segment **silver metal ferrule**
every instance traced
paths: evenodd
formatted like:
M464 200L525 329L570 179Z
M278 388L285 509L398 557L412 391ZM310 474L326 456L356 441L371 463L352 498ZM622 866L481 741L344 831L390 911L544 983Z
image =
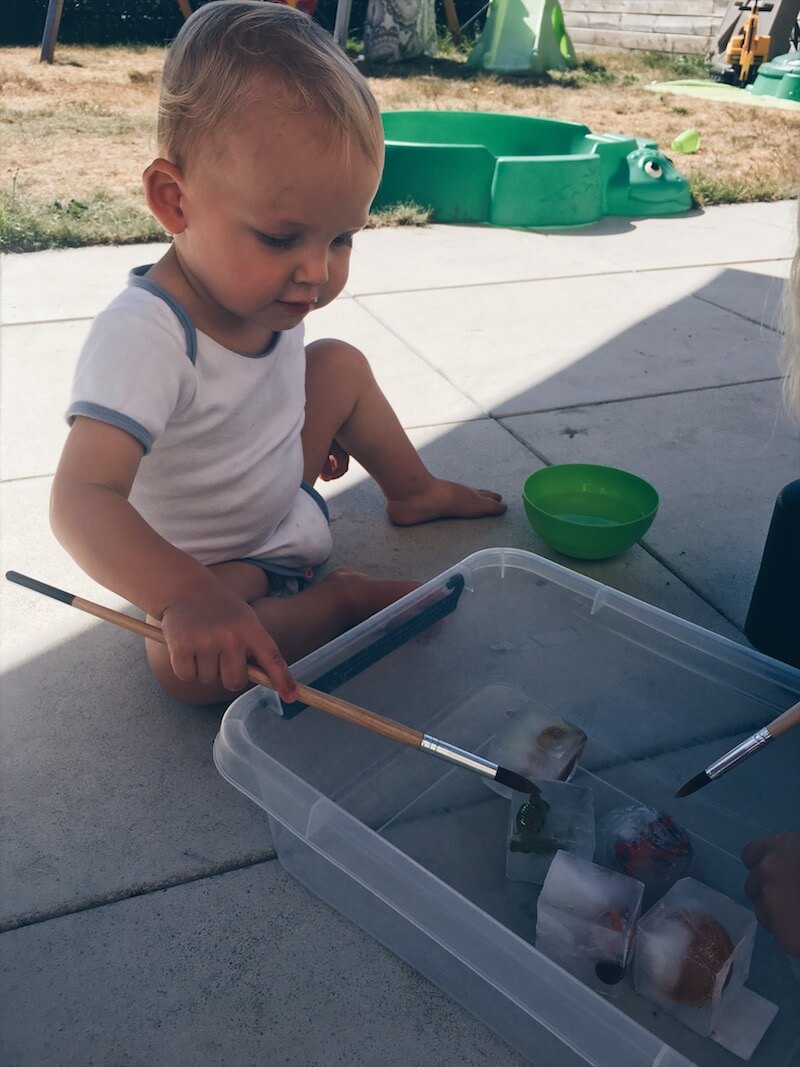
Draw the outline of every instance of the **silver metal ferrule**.
M424 735L419 749L428 752L442 759L477 772L493 779L497 771L497 765L489 761L449 743L437 739L429 735Z
M713 780L726 772L739 762L767 744L772 738L766 726L739 744L706 768L706 775Z

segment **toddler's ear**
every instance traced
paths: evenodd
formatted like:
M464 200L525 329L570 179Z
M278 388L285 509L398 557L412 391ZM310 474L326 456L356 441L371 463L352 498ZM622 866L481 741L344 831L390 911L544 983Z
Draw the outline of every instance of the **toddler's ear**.
M170 234L179 234L185 229L186 222L182 206L183 184L183 174L178 166L162 158L158 158L151 163L143 173L143 183L148 206L154 216Z

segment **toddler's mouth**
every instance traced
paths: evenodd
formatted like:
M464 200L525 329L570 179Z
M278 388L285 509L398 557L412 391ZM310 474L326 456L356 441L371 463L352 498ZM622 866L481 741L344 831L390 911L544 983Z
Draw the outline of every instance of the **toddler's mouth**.
M275 302L287 312L291 314L304 314L310 312L316 306L317 300L297 302L279 300Z

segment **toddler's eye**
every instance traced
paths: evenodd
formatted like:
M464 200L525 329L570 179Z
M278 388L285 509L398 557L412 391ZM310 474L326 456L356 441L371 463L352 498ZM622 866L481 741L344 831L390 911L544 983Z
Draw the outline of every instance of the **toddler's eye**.
M290 248L295 239L294 235L272 235L259 232L258 236L261 241L268 246L277 249L286 249Z
M646 161L643 165L644 173L655 179L661 177L663 172L659 163L652 159Z
M335 238L332 244L337 247L345 247L349 248L352 247L353 241L353 236L350 234L342 234Z

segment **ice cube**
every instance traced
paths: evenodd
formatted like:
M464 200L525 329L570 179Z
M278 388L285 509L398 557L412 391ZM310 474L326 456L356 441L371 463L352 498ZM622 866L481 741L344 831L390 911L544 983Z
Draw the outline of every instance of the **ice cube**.
M529 778L568 781L573 775L587 739L586 733L576 726L559 718L546 708L533 706L516 715L492 740L487 756L492 762L522 774ZM487 780L488 785L503 796L511 796L511 791L506 787Z
M688 833L667 812L640 805L634 805L611 811L600 820L598 827L598 857L603 864L639 880L645 885L644 907L648 907L664 894L674 882L688 874L693 861L694 852Z
M742 987L748 976L756 929L756 920L751 912L720 893L691 878L684 878L675 883L663 898L641 918L638 928L633 970L634 982L638 992L658 1004L692 1029L706 1037L710 1034L727 1000Z
M593 989L610 997L618 995L632 951L634 933L644 891L642 882L604 868L567 852L558 851L550 866L537 904L536 947Z
M536 784L539 792L532 795L516 792L512 794L509 816L506 872L508 879L542 884L553 857L559 849L590 859L594 854L595 832L593 796L590 789L561 782L539 780Z

